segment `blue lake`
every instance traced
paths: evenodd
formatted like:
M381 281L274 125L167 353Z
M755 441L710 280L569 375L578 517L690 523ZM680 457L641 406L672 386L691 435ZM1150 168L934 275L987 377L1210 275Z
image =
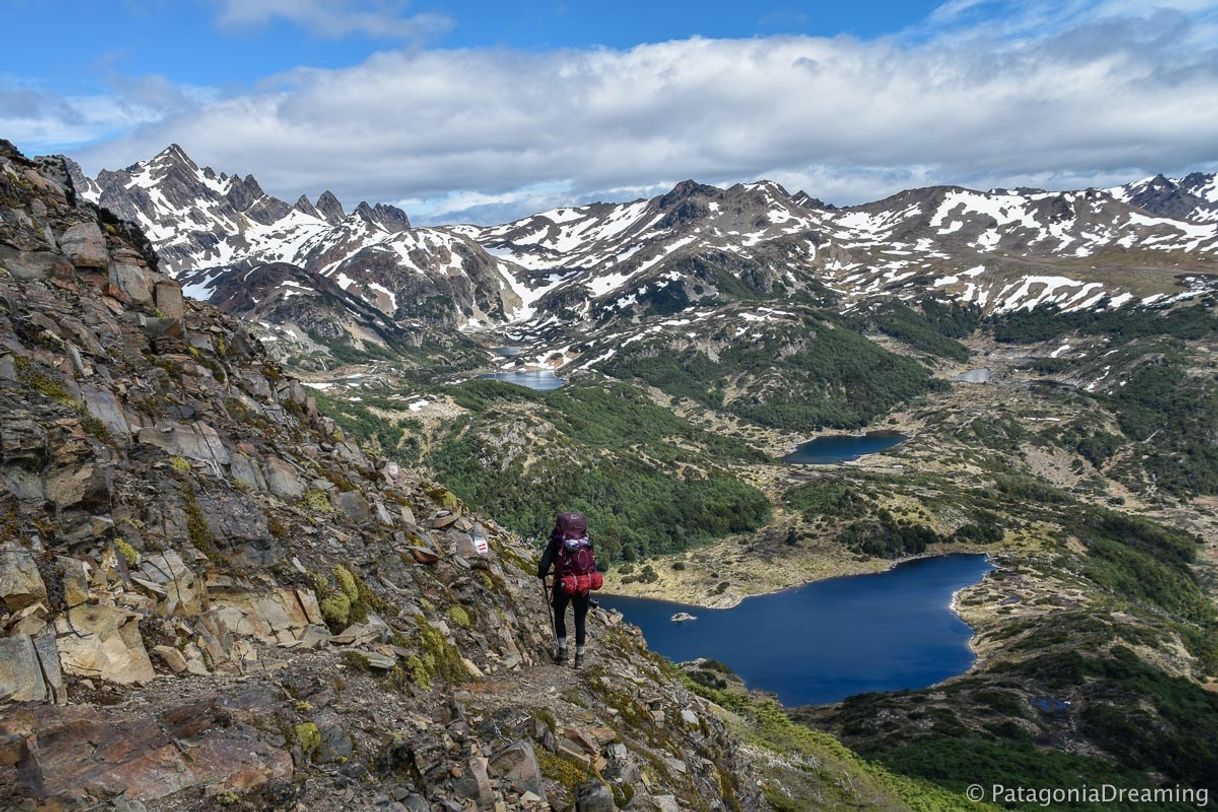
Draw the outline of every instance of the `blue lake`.
M783 458L784 462L800 464L830 464L855 460L864 455L878 452L896 446L908 438L897 432L882 431L859 435L825 435L801 444L790 454Z
M752 688L774 692L786 706L832 703L858 693L922 688L967 671L975 657L968 645L973 631L949 606L953 593L977 582L993 568L984 555L954 554L913 560L882 573L828 579L777 593L747 598L732 609L710 609L650 599L605 595L600 598L601 606L620 610L627 621L641 627L650 648L677 662L706 657L726 663ZM670 620L675 613L685 611L698 619L681 623Z
M556 376L552 370L522 370L497 372L479 375L479 379L496 380L519 385L538 390L551 390L559 388L565 384L565 380Z

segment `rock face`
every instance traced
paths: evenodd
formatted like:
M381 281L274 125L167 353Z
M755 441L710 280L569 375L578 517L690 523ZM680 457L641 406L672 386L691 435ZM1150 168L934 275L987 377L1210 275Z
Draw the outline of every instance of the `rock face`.
M597 664L580 673L542 663L549 632L545 608L536 600L533 550L420 475L350 444L239 322L211 307L183 300L177 282L163 275L139 230L81 200L62 161L30 162L0 141L0 510L0 808L101 808L209 810L232 805L335 810L376 806L412 809L610 808L614 797L631 797L640 809L669 794L698 809L762 808L761 794L728 731L618 619L596 609L589 620ZM231 180L229 203L257 222L283 216L249 178ZM701 727L664 730L654 721L696 706ZM685 770L643 771L643 765L665 763L680 751ZM135 189L110 198L120 210L140 202ZM185 155L174 153L164 172L184 172ZM369 209L383 224L397 222L394 211Z
M84 707L57 708L32 705L0 720L0 736L5 739L23 785L31 789L35 798L52 798L69 805L89 803L91 799L121 796L131 800L150 801L204 785L212 795L243 790L293 776L293 760L258 723L258 717L276 705L269 691L245 691L219 696L206 696L151 715Z
M66 701L66 697L60 663L53 636L48 634L33 638L23 633L0 638L0 700L5 698L15 701L39 701L60 703Z
M31 605L45 601L47 597L46 587L39 573L31 552L11 545L0 548L0 597L9 612L15 612Z

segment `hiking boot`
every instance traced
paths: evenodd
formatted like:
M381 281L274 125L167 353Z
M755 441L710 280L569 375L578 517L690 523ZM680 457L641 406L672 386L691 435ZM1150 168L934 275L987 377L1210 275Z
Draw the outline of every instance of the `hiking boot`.
M574 663L574 668L580 668L584 661L585 657L584 653L577 652L575 656Z
M555 664L562 665L566 664L568 657L568 651L566 647L556 647L554 648L553 659Z

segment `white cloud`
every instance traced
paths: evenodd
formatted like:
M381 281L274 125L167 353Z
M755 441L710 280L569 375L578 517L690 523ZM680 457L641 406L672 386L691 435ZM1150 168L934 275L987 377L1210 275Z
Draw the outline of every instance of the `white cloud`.
M444 15L433 13L407 14L408 1L404 0L217 0L220 6L217 22L223 27L236 28L260 26L278 19L298 25L322 37L339 38L352 34L395 39L418 39L446 31L451 27L451 20Z
M216 100L216 93L206 88L176 84L161 76L123 77L115 74L110 77L111 92L62 96L52 92L36 82L0 74L0 135L21 146L34 145L41 149L68 149L102 139L123 136L141 126L162 123L169 117L204 106Z
M644 45L627 50L590 49L529 53L500 50L389 51L344 70L303 69L273 78L257 90L178 115L82 153L87 168L124 165L177 140L198 160L227 171L254 172L268 189L285 197L332 187L343 199L416 200L429 216L520 212L560 188L578 201L687 177L717 183L769 175L832 202L857 202L921 183L957 182L983 186L1101 182L1213 164L1218 158L1218 51L1206 15L1173 8L1133 14L1072 1L1031 7L1026 18L873 41L846 38L776 37L735 40L694 39Z

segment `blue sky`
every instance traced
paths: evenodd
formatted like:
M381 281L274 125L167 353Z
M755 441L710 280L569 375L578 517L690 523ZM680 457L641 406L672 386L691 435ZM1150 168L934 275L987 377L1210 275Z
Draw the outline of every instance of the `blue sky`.
M105 90L114 75L161 75L176 83L233 88L253 85L266 76L301 66L337 68L358 63L373 52L404 40L408 45L444 48L506 48L532 51L595 46L618 48L694 36L725 38L788 34L878 36L913 26L932 12L939 3L916 0L851 3L704 0L700 2L621 0L612 3L542 0L344 4L328 3L333 9L363 5L390 19L421 19L416 37L374 33L366 28L345 32L287 14L268 13L248 19L225 19L223 4L204 0L0 0L0 7L33 31L55 31L64 48L52 48L43 37L13 38L2 56L4 73L34 80L62 94ZM264 5L289 7L292 0Z
M35 36L9 38L0 59L0 134L31 153L66 151L92 172L149 157L172 141L217 170L254 173L269 191L290 199L331 187L349 206L361 199L399 201L418 221L499 220L554 204L647 195L689 176L718 184L767 176L836 203L857 202L922 184L1085 186L1118 182L1149 173L1212 169L1218 159L1218 3L1201 0L951 0L936 2L634 2L317 0L0 0L4 20Z

